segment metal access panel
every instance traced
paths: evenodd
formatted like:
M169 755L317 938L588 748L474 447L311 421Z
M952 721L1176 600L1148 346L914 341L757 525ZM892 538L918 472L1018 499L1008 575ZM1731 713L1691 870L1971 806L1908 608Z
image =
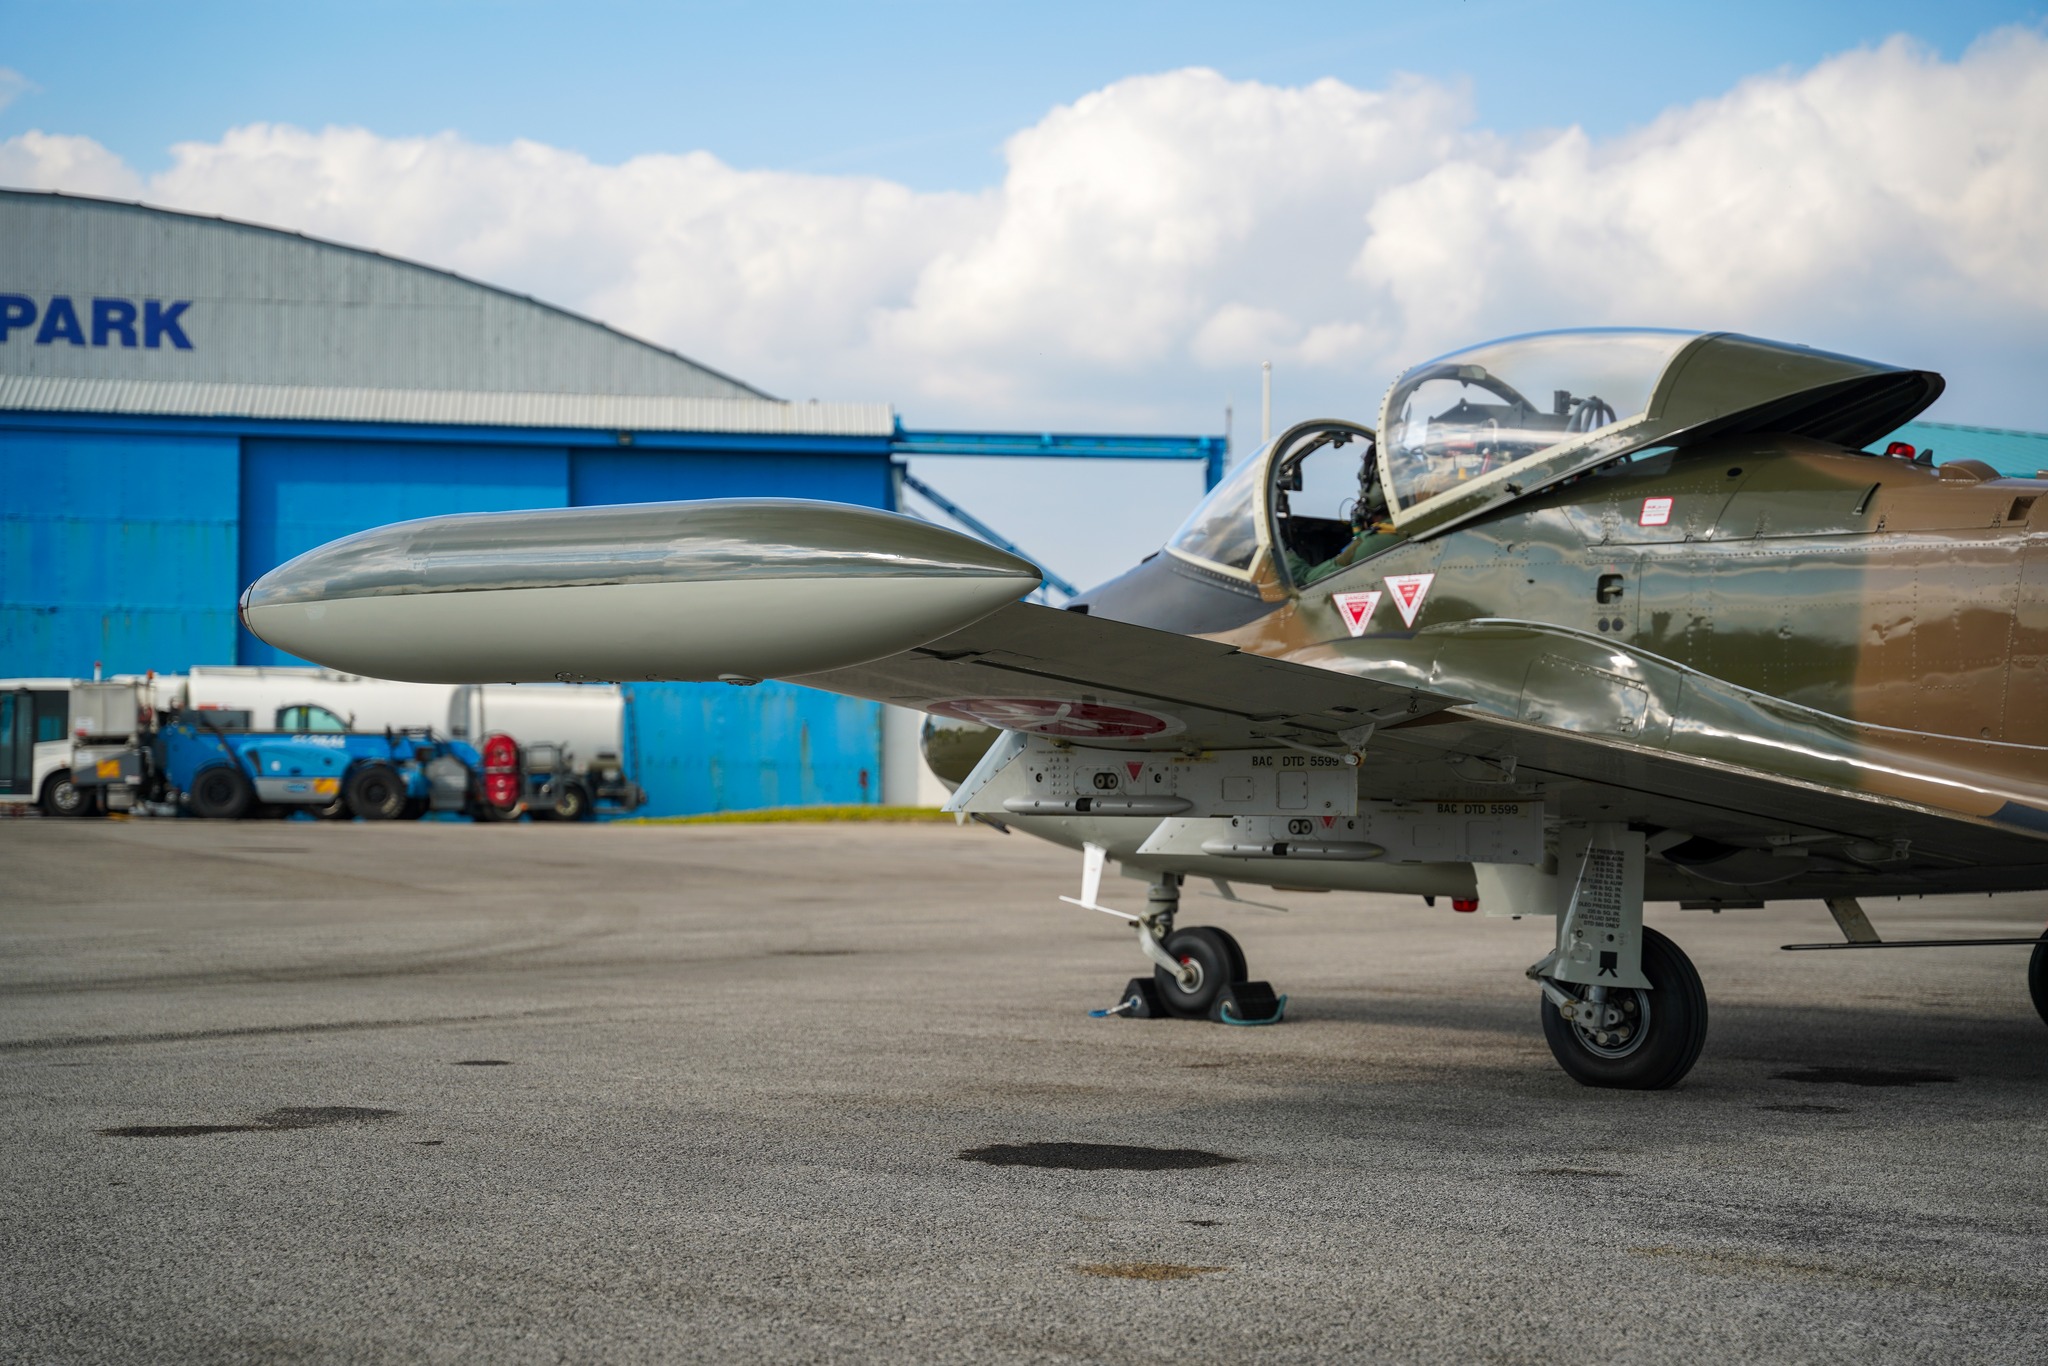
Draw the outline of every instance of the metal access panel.
M144 772L142 751L132 746L81 746L74 751L72 762L73 782L80 787L139 785L143 779Z
M81 682L73 686L70 708L72 734L80 740L105 744L125 740L137 734L140 727L144 688L140 684L119 682Z
M1042 737L1020 735L995 747L961 787L949 809L1000 815L1063 814L1140 816L1145 817L1259 815L1313 817L1353 815L1357 807L1357 769L1338 757L1291 750L1211 751L1192 755L1097 749L1061 744Z
M1138 852L1145 855L1274 858L1320 861L1353 859L1405 863L1490 863L1535 864L1544 861L1544 807L1540 801L1361 801L1354 816L1318 815L1233 817L1222 819L1164 819Z

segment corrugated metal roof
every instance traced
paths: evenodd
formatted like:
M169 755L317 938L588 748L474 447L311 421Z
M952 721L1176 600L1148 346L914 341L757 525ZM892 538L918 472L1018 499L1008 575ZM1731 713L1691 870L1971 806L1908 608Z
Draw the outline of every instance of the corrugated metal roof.
M545 392L770 399L775 397L681 355L566 310L437 268L261 225L91 197L0 188L0 282L42 311L63 295L95 329L91 345L58 334L49 345L0 346L0 373L61 377L500 392ZM178 309L175 337L119 323L100 330L89 301L170 302Z
M714 432L740 434L889 437L895 429L894 409L887 403L794 403L769 400L350 388L173 381L112 380L31 376L0 376L0 411L62 412L587 429L614 431Z

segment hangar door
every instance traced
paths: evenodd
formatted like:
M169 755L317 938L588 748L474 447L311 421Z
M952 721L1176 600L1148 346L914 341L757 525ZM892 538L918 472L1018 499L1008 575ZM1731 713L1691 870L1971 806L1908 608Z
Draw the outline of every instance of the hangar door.
M50 432L0 431L0 676L90 677L96 664L109 673L171 672L232 658L236 626L236 441L230 437L191 437L141 433Z
M628 684L628 764L650 795L650 815L668 815L802 805L879 803L881 791L882 710L877 704L768 680L752 687L686 683ZM734 497L812 498L891 509L893 477L885 447L874 452L578 450L571 457L571 494L577 505ZM805 623L792 620L788 629L801 632Z

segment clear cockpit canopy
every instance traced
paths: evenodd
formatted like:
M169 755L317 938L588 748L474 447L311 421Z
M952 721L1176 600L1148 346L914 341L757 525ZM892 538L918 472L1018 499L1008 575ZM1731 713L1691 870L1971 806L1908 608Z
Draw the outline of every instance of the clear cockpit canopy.
M1686 331L1600 329L1539 334L1498 341L1452 353L1406 371L1387 394L1379 433L1386 480L1397 514L1452 495L1559 448L1643 417L1659 379L1676 353L1700 334Z
M1451 353L1402 373L1387 392L1377 432L1345 422L1305 422L1232 470L1167 543L1174 555L1247 582L1259 577L1262 551L1275 549L1297 587L1349 566L1388 536L1429 537L1649 449L1744 433L1803 437L1855 449L1916 417L1943 392L1940 375L1735 333L1644 329L1591 329L1516 336ZM1348 458L1351 438L1360 438L1374 458L1362 466L1328 458L1311 468L1300 462L1315 450ZM1267 530L1275 522L1286 524L1276 540Z
M1235 571L1249 571L1259 550L1258 499L1267 469L1267 460L1256 456L1241 461L1200 503L1167 543L1169 548L1187 557Z

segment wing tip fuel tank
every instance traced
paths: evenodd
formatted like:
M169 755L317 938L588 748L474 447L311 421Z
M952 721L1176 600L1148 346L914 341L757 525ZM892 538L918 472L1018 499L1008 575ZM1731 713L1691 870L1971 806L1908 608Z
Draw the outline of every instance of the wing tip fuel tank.
M446 516L392 524L327 543L263 575L242 594L241 620L253 634L284 651L348 672L421 682L759 679L825 671L884 657L952 632L1031 592L1042 579L1035 565L974 539L898 514L840 504L794 500L715 500Z

